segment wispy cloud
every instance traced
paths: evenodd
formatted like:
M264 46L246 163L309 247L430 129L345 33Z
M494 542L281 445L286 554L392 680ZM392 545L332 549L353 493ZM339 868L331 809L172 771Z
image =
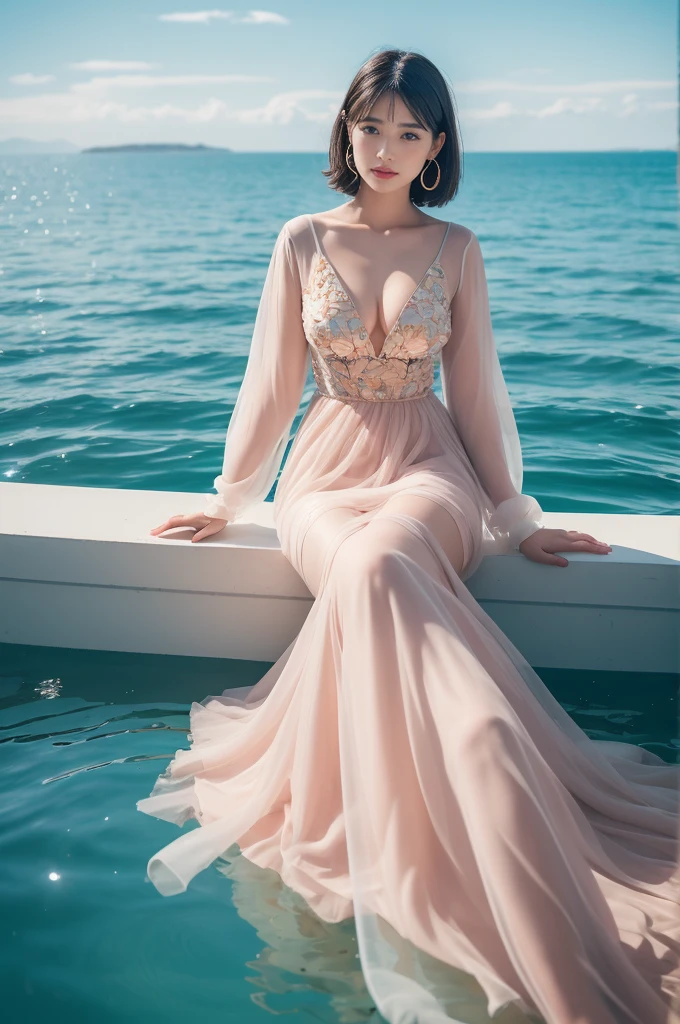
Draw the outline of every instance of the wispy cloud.
M239 109L214 96L192 107L166 103L150 106L121 103L102 97L68 93L6 99L0 99L0 123L79 123L101 121L147 124L163 122L204 123L233 122L244 124L289 124L295 117L310 122L330 122L335 115L343 93L319 90L301 90L274 95L265 105ZM314 107L322 100L328 101L320 110Z
M245 15L239 15L232 11L215 9L213 10L169 13L158 15L159 20L169 22L208 24L212 21L224 20L235 23L254 24L264 24L268 23L283 24L290 24L289 19L279 14L267 11L251 10Z
M680 103L676 100L670 100L668 101L653 101L645 103L645 109L654 111L675 110L680 109Z
M70 87L70 91L76 94L101 93L113 89L151 89L163 87L219 85L224 84L273 82L272 77L235 73L230 74L221 74L151 75L122 75L93 78L85 82L75 83Z
M622 103L621 116L630 116L640 110L639 95L634 92L623 96L621 102Z
M561 97L548 106L526 113L539 119L557 116L564 113L579 114L587 114L606 111L608 107L602 97L594 96L577 100L572 97Z
M530 108L516 105L504 98L489 107L467 108L461 105L461 118L478 121L520 117L534 119L542 119L565 115L590 115L610 111L619 116L629 116L640 111L646 111L674 109L677 105L677 100L642 100L639 94L657 91L677 90L677 83L673 80L610 80L558 85L554 83L488 79L467 80L454 87L454 92L461 95L508 94L542 94L546 97L557 95L556 99L541 106Z
M522 113L511 105L509 101L502 101L489 108L471 108L464 111L464 115L466 119L475 120L493 120L502 119Z
M233 12L229 11L215 10L209 11L183 12L161 14L157 16L160 21L185 23L194 23L207 24L211 21L216 20L234 20Z
M297 115L305 120L323 123L334 119L337 114L337 106L345 94L340 91L312 90L297 90L279 94L273 97L263 106L240 110L232 113L233 118L243 123L258 124L289 124ZM326 100L330 101L321 111L309 110L308 101Z
M341 92L312 89L280 92L261 105L249 105L247 94L239 96L239 107L217 96L202 96L194 105L165 102L153 104L139 102L145 92L167 88L200 88L273 82L271 76L251 74L148 74L158 66L150 62L92 59L69 64L72 71L115 72L111 74L97 74L60 92L0 99L0 123L76 123L103 121L149 123L176 121L182 123L235 122L242 124L285 125L297 120L329 124L335 116ZM527 80L532 76L550 72L545 68L524 68L525 79L469 79L453 89L465 97L489 96L489 106L460 106L461 121L490 122L508 119L533 120L608 114L620 118L647 112L676 109L678 100L662 93L678 88L672 80L607 80L565 85ZM171 20L232 17L232 11L205 11L161 16ZM54 76L26 74L9 79L15 84L35 85L52 80ZM252 12L248 18L270 17L266 12ZM126 91L131 94L121 103L120 93ZM650 97L654 90L662 96Z
M23 85L30 86L44 84L54 80L55 76L50 74L38 75L29 72L27 73L19 74L9 77L9 82L16 85Z
M510 80L480 79L463 81L454 86L454 93L531 92L571 94L596 93L600 94L625 93L638 90L677 89L677 82L671 79L667 80L615 80L568 84L520 82Z
M111 71L138 71L151 70L161 65L158 65L143 61L90 60L68 64L68 68L75 70L81 70L90 72Z
M253 10L246 15L237 19L242 23L246 23L263 24L267 23L284 24L290 24L289 19L281 15L272 12Z
M549 105L535 109L520 108L507 101L500 101L489 108L461 108L460 112L462 121L485 121L498 120L514 117L525 119L543 119L566 115L588 115L610 113L615 116L626 117L645 111L661 111L678 109L678 100L660 101L642 101L637 93L630 93L621 97L620 103L608 103L601 97L585 97L578 99L568 96L559 98Z

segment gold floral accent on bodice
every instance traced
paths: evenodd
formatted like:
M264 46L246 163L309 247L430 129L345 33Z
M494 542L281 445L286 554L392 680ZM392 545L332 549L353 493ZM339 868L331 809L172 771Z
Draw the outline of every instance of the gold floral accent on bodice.
M316 250L308 282L302 293L302 319L306 337L311 349L313 373L320 393L334 399L371 401L412 399L419 397L431 389L433 383L435 359L448 339L451 328L451 310L446 298L444 273L438 261L433 262L403 307L397 320L386 336L380 353L376 355L369 335L350 297L324 254Z

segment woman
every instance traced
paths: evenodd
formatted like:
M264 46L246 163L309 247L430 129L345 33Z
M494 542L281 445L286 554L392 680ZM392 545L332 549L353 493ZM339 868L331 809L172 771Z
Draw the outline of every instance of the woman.
M426 216L419 207L445 205L457 191L462 162L451 94L438 70L420 54L386 50L372 57L356 74L332 131L330 185L353 198L340 208L287 221L277 238L258 310L246 374L231 418L216 496L200 515L174 516L151 533L189 524L199 542L218 533L252 502L264 499L277 475L311 362L317 384L278 482L273 512L282 549L317 598L296 640L257 684L191 704L191 750L180 750L139 810L181 824L193 816L203 826L178 837L149 861L149 877L163 894L175 894L235 841L250 861L276 870L325 922L356 918L362 969L378 1009L388 1021L444 1022L455 1018L456 967L478 979L492 1016L507 1004L551 1024L666 1024L680 988L680 888L677 869L678 767L633 744L589 740L463 585L486 554L518 549L530 560L566 567L562 552L608 553L610 546L583 532L544 528L536 499L521 493L522 463L517 430L493 340L483 259L478 239L467 227ZM432 391L434 361L439 356L444 404Z

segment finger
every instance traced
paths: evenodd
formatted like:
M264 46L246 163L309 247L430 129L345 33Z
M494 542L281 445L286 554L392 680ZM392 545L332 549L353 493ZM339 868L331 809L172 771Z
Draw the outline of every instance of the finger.
M199 528L205 525L206 519L205 515L200 514L180 514L173 516L163 524L149 531L150 533L154 534L178 527L183 526L194 526Z
M609 546L607 542L601 541L589 534L577 531L565 531L570 540L586 540L596 544L599 544Z
M202 530L196 532L191 539L191 543L198 542L208 539L211 536L217 531L212 531Z
M593 543L611 549L611 545L607 542L598 539L590 535L586 534L585 533L584 537L589 540Z
M149 531L150 534L155 534L163 532L168 529L171 528L169 523L165 523L161 525L154 528Z
M543 549L542 549L538 555L532 556L532 560L546 564L552 564L562 566L566 566L569 564L567 559L562 556Z
M594 553L607 553L611 550L610 546L603 542L588 540L575 540L570 542L569 546L569 550L580 551Z
M176 523L168 523L150 530L150 534L155 535L160 534L172 529L173 529L186 524Z
M587 540L593 544L605 547L611 547L607 542L601 541L591 535L585 533L581 533L577 535L577 539Z
M225 524L225 520L211 520L207 525L197 531L191 539L193 543L207 538L221 531Z
M150 530L150 533L162 532L175 526L180 525L181 522L185 517L181 515L176 515L171 517L162 524Z
M551 564L556 565L562 567L566 567L570 564L567 559L559 555L551 554L548 553L546 558L544 560L546 564Z
M550 539L546 539L543 543L544 550L558 551L579 550L584 550L593 548L606 548L610 547L604 542L583 538L580 534L572 537L558 538L554 540Z

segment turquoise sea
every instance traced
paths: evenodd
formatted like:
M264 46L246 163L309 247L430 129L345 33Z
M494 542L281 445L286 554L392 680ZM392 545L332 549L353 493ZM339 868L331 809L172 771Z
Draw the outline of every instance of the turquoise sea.
M185 894L164 899L145 878L147 858L180 833L176 826L141 815L135 806L186 739L190 701L259 679L267 664L0 645L0 1011L9 1023L161 1024L271 1021L272 1016L332 1024L379 1021L361 978L353 922L326 926L271 872L255 868L234 850L194 879ZM324 154L175 153L0 157L0 480L196 491L198 510L220 467L225 429L242 378L259 293L276 234L285 219L345 202L326 187ZM467 155L462 193L438 216L466 224L478 233L485 256L496 337L523 444L526 490L548 510L679 514L680 310L678 193L673 152ZM639 742L672 762L679 754L675 678L546 671L538 669L548 686L589 735Z
M220 469L225 430L244 367L259 294L276 233L288 217L338 205L346 200L326 186L324 154L204 153L5 157L0 159L0 369L0 474L4 480L207 492ZM495 333L522 440L525 460L525 487L546 509L663 514L677 512L680 306L678 195L673 152L466 155L463 187L452 205L431 213L468 225L479 235L486 261Z

